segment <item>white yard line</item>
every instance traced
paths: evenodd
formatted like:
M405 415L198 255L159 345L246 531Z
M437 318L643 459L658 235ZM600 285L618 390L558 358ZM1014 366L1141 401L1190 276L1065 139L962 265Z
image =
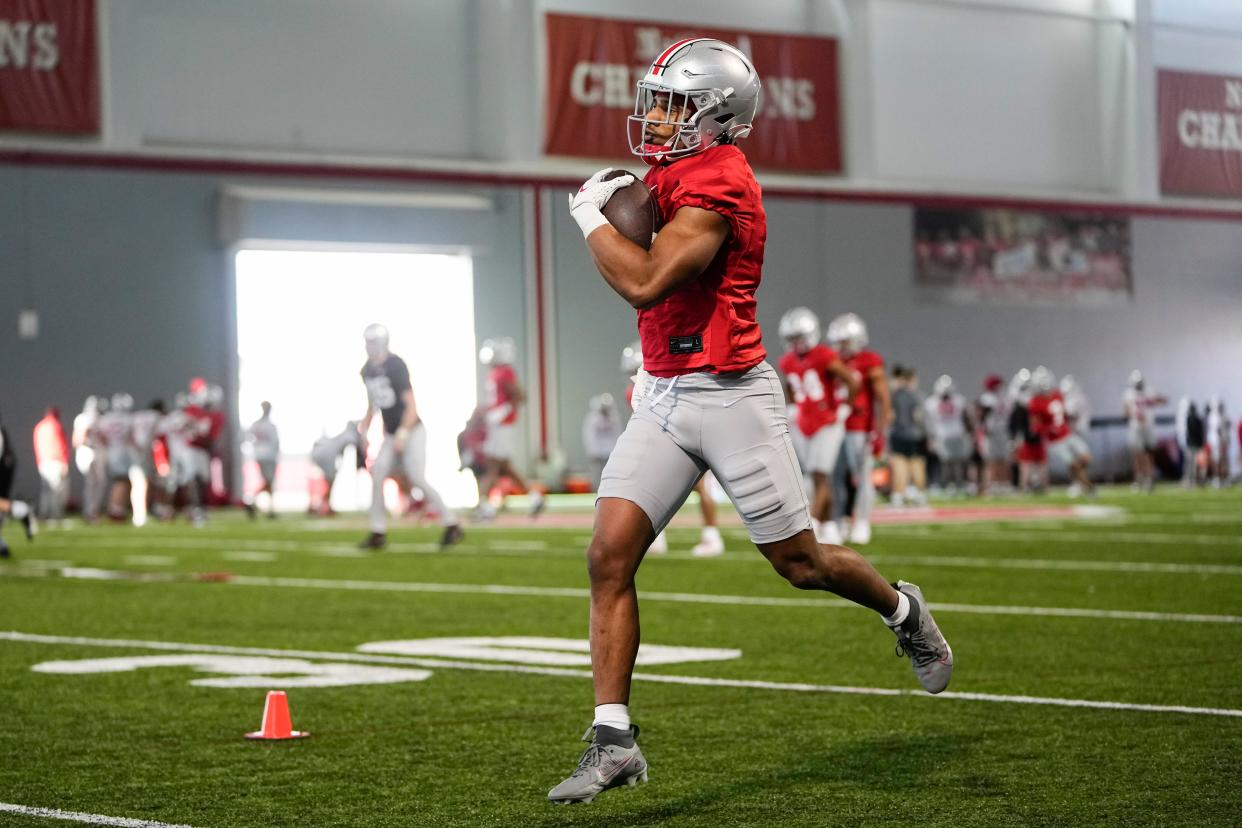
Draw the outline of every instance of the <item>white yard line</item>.
M794 692L957 700L1009 704L1022 704L1141 712L1201 715L1242 718L1242 709L1146 704L1114 701L948 691L934 696L919 690L898 689L688 676L647 673L634 673L633 680L666 684ZM182 652L202 652L237 655L308 658L325 660L408 665L433 668L530 674L564 677L591 678L590 670L412 657L376 655L362 653L244 647L143 640L55 636L8 631L0 633L0 640L31 643ZM133 823L156 825L160 823Z
M0 803L0 813L11 813L26 816L106 826L118 826L122 828L192 828L192 826L137 819L107 816L103 815L21 805L9 803Z
M589 589L490 584L468 584L292 578L252 576L236 576L224 583L246 586L455 594L550 597L589 599ZM1123 620L1242 624L1242 616L1193 614L1072 608L932 603L935 611L991 615L1012 615L1095 618ZM746 606L857 608L852 602L834 598L806 598L658 592L643 592L640 597L645 601Z
M1063 530L1044 532L1024 530L1003 530L992 527L981 527L958 524L936 531L910 531L900 525L876 527L873 534L882 539L891 532L891 537L898 540L965 541L983 540L1005 542L1075 543L1094 542L1113 544L1121 542L1184 545L1229 546L1242 546L1242 537L1227 535L1208 535L1109 531L1102 527L1098 532L1067 532ZM916 527L921 530L926 527Z
M125 556L124 563L135 565L162 566L169 566L177 563L177 558L172 556L139 554Z
M889 555L881 553L867 556L868 560L877 563L904 564L921 566L996 569L1053 570L1143 573L1242 575L1242 565L1173 563L1122 561L1097 561L986 557Z

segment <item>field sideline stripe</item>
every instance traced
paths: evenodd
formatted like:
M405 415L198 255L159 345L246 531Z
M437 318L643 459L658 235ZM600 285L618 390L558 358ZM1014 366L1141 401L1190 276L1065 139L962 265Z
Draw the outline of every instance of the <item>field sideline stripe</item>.
M658 674L634 673L633 680L678 685L870 696L933 698L1011 704L1021 704L1156 713L1173 713L1242 718L1242 709L1197 707L1180 705L1160 705L1094 700L946 691L934 696L919 690L830 685ZM56 636L9 631L0 633L0 640L33 643L77 645L117 648L305 658L495 672L506 672L567 677L592 678L591 670L448 660L444 659L306 650L292 650L138 640ZM132 823L142 825L159 825L159 823Z
M77 822L95 825L116 826L123 828L192 828L192 826L137 819L126 818L79 812L64 811L56 809L28 806L9 803L0 803L0 813L10 813L41 818Z
M485 584L423 583L419 582L342 580L252 576L235 576L227 583L245 586L280 587L428 593L469 594L546 597L589 598L589 589ZM990 615L1026 615L1031 616L1097 618L1116 620L1161 621L1208 623L1242 624L1242 616L1171 613L1096 609L938 603L930 604L935 611ZM844 599L828 598L791 598L688 593L642 592L641 599L649 601L745 606L852 608L858 606Z

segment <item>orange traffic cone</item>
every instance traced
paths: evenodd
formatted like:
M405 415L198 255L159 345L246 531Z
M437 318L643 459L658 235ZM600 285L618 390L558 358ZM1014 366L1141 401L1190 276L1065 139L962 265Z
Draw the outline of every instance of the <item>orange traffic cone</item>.
M245 738L253 740L283 740L304 738L311 735L307 732L293 731L287 697L285 691L269 691L266 699L260 731L246 733Z

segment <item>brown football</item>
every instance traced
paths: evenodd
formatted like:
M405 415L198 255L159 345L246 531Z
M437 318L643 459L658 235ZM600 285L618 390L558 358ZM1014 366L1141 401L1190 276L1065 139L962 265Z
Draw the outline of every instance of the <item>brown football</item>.
M605 181L625 175L633 175L635 179L633 183L616 191L602 209L603 216L624 236L645 250L650 249L654 232L658 231L661 224L658 205L647 186L643 182L641 177L625 170L615 170L606 176Z

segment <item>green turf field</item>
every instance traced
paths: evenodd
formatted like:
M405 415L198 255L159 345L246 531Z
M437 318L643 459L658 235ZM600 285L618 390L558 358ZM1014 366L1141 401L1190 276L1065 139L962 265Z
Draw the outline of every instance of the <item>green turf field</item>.
M364 531L358 519L248 521L222 514L199 532L182 525L48 529L30 546L6 531L16 557L0 567L0 802L192 826L606 825L1203 826L1242 825L1242 491L1184 493L1170 488L1150 497L1114 490L1099 502L1119 508L1104 518L878 526L867 552L886 575L920 583L956 653L956 673L946 697L918 694L908 663L893 654L893 637L870 612L785 586L737 531L725 532L731 550L723 559L691 559L695 529L672 530L673 553L646 561L639 576L645 644L709 651L652 651L657 662L640 666L631 706L652 771L649 785L604 793L592 806L552 808L545 792L573 768L591 715L591 687L582 644L497 651L505 642L461 642L358 648L379 642L516 636L584 640L587 628L585 529L471 527L465 544L449 553L435 552L435 528L394 530L390 551L363 555L352 548ZM267 688L288 689L295 726L313 734L298 743L250 743L241 734L257 727ZM0 826L54 824L36 816L0 812ZM223 573L232 581L195 580L193 573ZM316 680L389 683L298 686ZM255 683L254 687L200 686L202 681ZM107 660L158 657L166 666Z

